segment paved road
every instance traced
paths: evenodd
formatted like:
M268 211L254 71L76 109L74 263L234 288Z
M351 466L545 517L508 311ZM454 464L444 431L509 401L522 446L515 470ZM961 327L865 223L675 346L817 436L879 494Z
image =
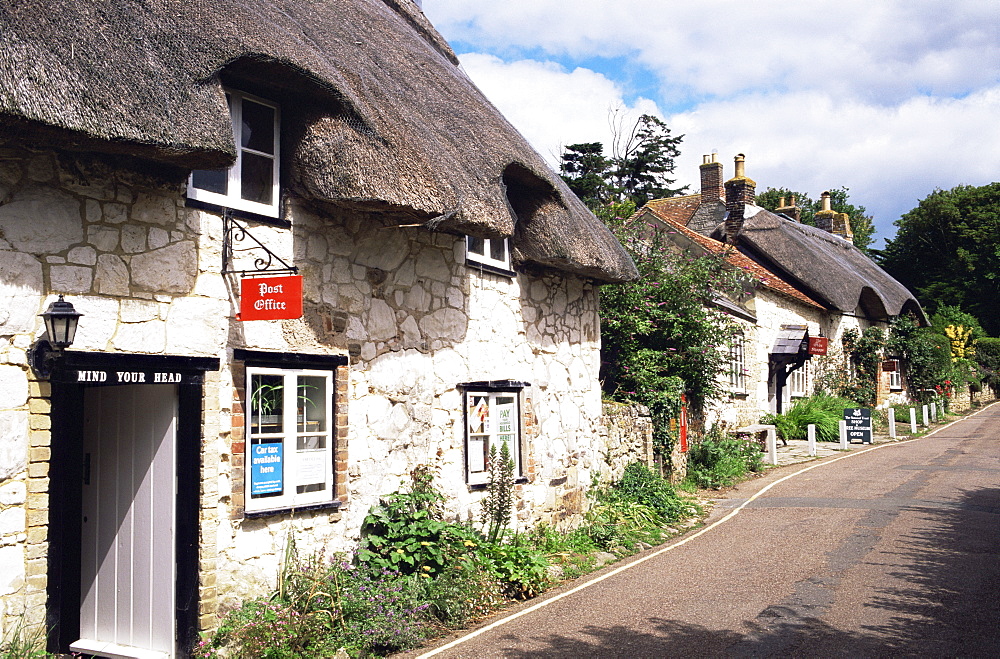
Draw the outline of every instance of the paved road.
M782 469L738 488L714 510L707 528L679 545L646 551L632 567L615 567L593 575L587 585L575 584L522 606L516 619L502 618L475 637L441 649L437 657L898 657L1000 657L1000 403L924 438Z

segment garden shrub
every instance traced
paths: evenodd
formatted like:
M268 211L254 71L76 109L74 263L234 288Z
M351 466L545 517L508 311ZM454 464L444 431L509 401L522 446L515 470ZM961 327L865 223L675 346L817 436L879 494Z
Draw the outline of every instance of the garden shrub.
M816 424L816 441L834 442L839 441L839 422L843 417L844 409L858 407L857 403L849 399L825 394L816 395L798 400L787 412L780 414L769 414L762 417L761 423L774 425L778 436L784 440L807 438L807 425Z
M300 559L292 548L286 556L277 591L269 597L247 601L226 616L215 633L200 643L193 655L200 659L223 657L235 659L286 659L331 656L342 646L353 655L381 655L416 647L432 628L428 603L421 602L418 580L390 570L373 571L361 566L354 566L342 558L327 560L318 555Z
M549 568L554 560L575 574L582 573L594 563L589 554L600 548L627 554L637 541L658 542L665 536L664 524L694 513L697 508L677 495L667 482L640 464L629 466L620 482L594 491L595 504L587 515L588 525L565 534L543 526L521 535L501 530L495 543L471 526L443 520L443 497L433 486L433 471L422 466L414 471L409 491L386 495L365 519L363 545L354 562L342 557L329 559L319 554L300 558L290 541L274 593L245 602L226 616L215 633L203 640L194 653L195 658L284 659L331 656L342 646L353 656L380 656L416 647L427 637L447 628L463 625L497 609L508 599L524 599L536 596L552 583ZM485 524L497 520L486 506Z
M688 453L687 474L684 482L689 487L717 489L731 485L748 474L761 471L763 467L761 451L757 442L727 437L720 431L713 427L702 441L692 445Z

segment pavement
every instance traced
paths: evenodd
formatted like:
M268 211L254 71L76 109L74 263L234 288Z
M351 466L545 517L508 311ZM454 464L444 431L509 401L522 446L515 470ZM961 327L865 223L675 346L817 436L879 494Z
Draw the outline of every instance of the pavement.
M789 440L786 447L779 438L777 448L778 466L788 465L845 453L871 446L867 444L855 443L849 444L846 450L840 449L840 442L816 442L816 456L810 456L807 440ZM873 444L892 443L909 439L909 435L898 435L896 439L892 439L887 435L873 434Z

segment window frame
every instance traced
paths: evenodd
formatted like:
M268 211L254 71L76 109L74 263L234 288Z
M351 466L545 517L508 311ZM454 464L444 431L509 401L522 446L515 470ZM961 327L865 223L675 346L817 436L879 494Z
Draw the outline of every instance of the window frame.
M728 383L731 390L735 393L746 393L746 346L745 335L741 332L733 335L730 350L728 368Z
M280 218L281 197L280 182L280 129L281 123L280 108L278 104L242 91L225 88L236 149L236 162L227 169L227 194L222 194L193 186L195 173L199 171L223 171L221 170L194 170L188 178L187 199L211 206L236 210L269 218ZM273 142L273 155L242 146L242 117L244 100L272 109L274 113L274 120L272 132ZM265 204L241 198L241 173L244 152L272 160L271 181L271 204Z
M885 361L894 363L895 367L894 369L888 372L888 384L890 392L898 392L904 389L901 370L901 360L897 359L890 359Z
M472 267L507 276L515 275L511 265L510 244L510 238L480 238L466 234L465 239L465 256L466 264ZM493 244L502 241L504 253L504 259L496 259L492 257ZM482 241L483 245L482 252L473 251L473 241Z
M810 373L810 360L806 359L801 366L790 373L787 382L787 386L790 398L801 398L808 397L811 382Z
M526 482L525 452L525 431L523 417L524 408L523 395L526 383L514 383L493 385L486 383L467 383L458 386L462 392L464 461L466 482L472 488L485 487L489 482L489 448L496 444L499 452L500 436L508 434L501 424L502 405L511 404L512 427L509 434L514 434L513 441L507 444L513 448L511 457L515 464L514 475L515 481ZM489 417L487 430L474 425L474 415L479 406L476 398L486 398ZM510 403L496 402L500 398L511 398ZM475 440L481 436L485 440ZM481 442L483 446L474 446Z
M334 506L338 505L335 463L336 455L336 373L333 369L265 366L247 364L245 368L246 396L245 406L244 511L249 515L271 513L297 509ZM282 428L277 432L254 431L255 413L253 401L255 397L255 378L259 376L280 376L282 380ZM254 495L254 446L265 443L276 444L280 442L254 442L261 439L274 438L280 435L281 449L280 460L283 493L276 495ZM324 406L325 429L311 431L299 428L298 407L295 403L299 397L300 377L323 378L326 383ZM298 440L302 437L322 437L326 439L322 457L308 462L322 462L324 489L317 491L297 492L296 475L306 462L300 454L304 451L314 451L318 449L298 449ZM262 417L260 427L264 426Z

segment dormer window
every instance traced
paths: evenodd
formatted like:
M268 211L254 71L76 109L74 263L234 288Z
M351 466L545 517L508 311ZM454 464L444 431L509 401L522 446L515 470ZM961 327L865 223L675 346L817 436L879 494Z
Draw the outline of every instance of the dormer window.
M505 275L514 275L511 267L508 238L503 238L488 239L471 236L466 236L466 261L469 265Z
M194 170L190 178L188 188L188 198L212 205L275 218L279 217L279 109L277 105L241 92L227 89L226 93L237 150L237 159L233 166L225 170Z

